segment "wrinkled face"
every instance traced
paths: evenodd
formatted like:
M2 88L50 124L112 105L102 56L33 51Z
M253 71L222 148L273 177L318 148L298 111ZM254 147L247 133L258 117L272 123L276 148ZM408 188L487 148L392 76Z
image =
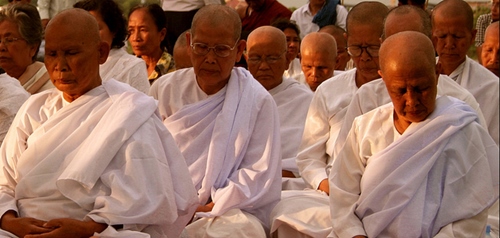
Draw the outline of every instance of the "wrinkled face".
M158 29L154 22L153 18L146 9L137 9L130 15L128 23L128 32L129 36L128 40L132 47L134 54L140 56L144 55L149 56L156 55L160 52L162 52L161 43L165 37L166 33L166 28Z
M296 31L290 28L288 28L283 31L286 37L288 47L286 56L290 61L296 58L299 52L300 46L300 39Z
M268 90L269 90L279 85L282 81L283 74L288 65L288 61L285 55L287 51L283 43L272 38L268 37L260 37L251 42L248 42L247 49L248 57L247 61L248 69L255 78Z
M99 76L99 64L105 62L108 52L108 48L105 43L99 44L89 38L84 30L72 29L72 26L57 24L54 23L46 32L45 59L45 65L50 76L52 82L56 88L63 92L67 100L66 95L79 96L84 94L93 88L101 84L101 80Z
M17 78L21 75L12 75L13 71L21 70L24 72L27 66L33 63L32 58L35 54L38 47L38 45L29 45L21 36L18 30L18 25L14 22L5 20L5 21L0 22L0 40L2 41L0 44L0 67L4 69L7 73L13 77Z
M99 31L101 39L101 41L105 42L106 43L111 47L112 41L113 43L114 33L111 33L109 28L105 22L104 21L100 13L96 11L89 11L89 13L93 16L94 16L98 23L99 27Z
M390 66L381 73L394 107L398 120L395 116L395 123L403 124L407 126L413 122L419 122L425 120L433 111L435 107L435 102L437 91L437 74L432 69L426 70L425 67L413 67L413 70L409 67L401 67L397 70Z
M236 45L227 57L221 57L216 55L213 49L210 49L206 55L195 54L190 46L188 49L194 69L197 78L198 84L217 87L216 85L226 84L230 77L232 68L234 67L235 63L239 61L243 52L245 45L245 41L240 41L236 44L236 39L234 39L233 29L230 27L215 27L201 21L195 29L196 32L188 33L188 45L199 43L205 44L209 47L213 47L217 45L226 45L232 47Z
M500 57L499 52L499 29L490 29L485 36L485 40L482 46L481 56L482 60L482 65L498 76L500 75L499 64Z
M369 25L360 25L356 25L350 26L348 30L349 32L347 39L347 46L358 46L362 47L371 46L380 46L380 35L378 31ZM356 73L367 79L375 79L379 78L378 72L379 68L379 61L378 56L375 57L370 55L364 48L360 56L351 56L352 59L357 69Z
M439 56L439 60L443 62L443 64L450 65L458 65L465 61L467 51L473 42L475 35L475 30L466 29L467 23L464 17L454 17L450 18L442 17L441 14L436 14L434 17L432 33L432 40L435 48Z
M334 72L335 66L335 58L330 55L323 53L314 53L305 48L304 52L301 52L301 66L307 82L311 89L315 91L318 86L327 79L332 77Z

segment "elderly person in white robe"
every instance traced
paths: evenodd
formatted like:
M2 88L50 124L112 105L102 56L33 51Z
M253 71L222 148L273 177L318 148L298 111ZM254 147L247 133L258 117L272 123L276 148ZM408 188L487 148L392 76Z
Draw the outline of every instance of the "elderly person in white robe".
M74 8L80 8L86 10L95 17L100 27L100 31L101 40L107 43L110 47L110 52L105 63L100 65L100 72L103 82L113 79L126 83L146 94L149 92L150 86L147 73L146 65L144 61L126 52L124 41L127 35L127 30L126 21L120 8L116 2L112 0L83 0L74 4Z
M433 44L428 37L418 32L408 31L392 35L383 42L380 51L380 73L385 83L392 102L356 118L345 145L334 162L329 178L331 186L330 193L331 214L333 227L332 237L482 237L485 229L488 209L498 197L499 174L498 167L498 147L485 129L480 125L476 112L465 103L451 97L443 96L436 98L438 76L435 63Z
M326 80L334 76L335 74L335 69L337 54L337 48L335 39L327 33L322 33L314 32L307 35L303 40L301 46L301 68L303 73L300 76L298 81L308 86L312 91L316 91L317 87Z
M277 28L269 26L264 26L256 29L249 34L247 41L247 57L248 68L250 72L254 77L273 97L277 105L280 119L280 126L282 157L282 176L294 178L298 171L295 160L301 140L307 113L313 94L306 86L291 78L285 78L283 74L289 62L289 58L286 57L287 50L286 37L284 33ZM284 183L282 188L287 190ZM284 182L287 181L284 177Z
M29 4L14 4L0 10L0 67L9 75L19 80L21 85L31 94L37 93L55 87L50 80L49 75L43 63L36 61L37 54L43 37L43 29L41 23L40 17L36 8Z
M203 217L185 228L191 237L205 237L209 234L220 237L262 237L266 235L263 226L267 227L269 223L269 213L280 198L281 184L281 151L278 110L272 97L247 70L233 66L241 58L246 42L239 39L241 31L241 21L237 13L228 6L216 5L209 5L200 9L194 17L188 39L193 68L182 69L159 78L152 86L150 94L159 101L159 109L165 124L172 133L187 162L191 176L197 190L200 204L195 217Z
M9 76L6 74L1 74L0 77L0 144L2 143L7 132L17 112L23 103L27 100L30 95L20 84L18 80Z
M31 234L37 234L41 237L88 237L96 234L106 237L179 237L183 227L190 219L197 205L195 190L189 179L187 167L172 137L162 124L153 99L125 84L112 80L102 83L99 74L99 64L105 62L110 46L100 41L97 22L93 16L81 9L70 9L59 14L47 25L46 36L45 63L56 88L32 96L23 105L16 116L0 150L0 164L3 169L0 175L0 201L1 227L0 234L4 237L27 237Z
M499 144L499 125L500 121L499 114L499 81L497 76L481 65L468 57L466 55L469 48L474 42L476 31L473 27L473 12L470 6L467 2L460 0L450 0L442 2L435 7L432 13L432 33L434 46L438 55L438 60L441 64L441 73L445 74L454 80L463 87L470 91L476 98L480 106L488 125L488 131L497 144Z

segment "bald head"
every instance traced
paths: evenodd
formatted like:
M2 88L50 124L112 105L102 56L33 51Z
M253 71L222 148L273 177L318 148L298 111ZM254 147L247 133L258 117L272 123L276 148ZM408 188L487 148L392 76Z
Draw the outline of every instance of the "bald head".
M347 32L342 28L338 26L334 25L328 25L323 27L317 32L327 33L334 37L335 40L337 45L337 58L336 63L335 70L340 70L342 71L346 69L347 64L351 58L346 49L347 45L347 41L344 34Z
M349 12L347 17L346 24L347 33L349 36L351 29L360 25L367 25L380 32L379 37L382 33L383 27L383 22L389 10L383 3L377 2L371 1L373 2L362 2L354 6Z
M420 32L410 31L405 31L393 35L387 38L382 44L380 50L380 74L383 79L394 107L394 124L399 133L403 133L411 123L424 121L434 110L437 91L437 85L438 75L435 69L435 61L433 44L429 38Z
M474 21L472 9L468 3L462 0L444 0L437 5L433 10L431 16L433 25L435 22L435 17L439 15L442 18L458 18L456 17L462 18L466 24L467 29L472 30L473 28L473 21Z
M499 22L497 21L489 25L486 30L484 42L482 46L481 56L482 60L481 62L483 66L498 76L500 75L500 67L499 63L500 59L499 50L500 45L499 40Z
M236 40L241 36L242 25L241 20L237 12L232 8L224 5L212 4L213 5L208 5L200 9L195 15L192 22L191 29L192 33L196 32L196 28L201 24L209 25L214 28L221 27L231 27L232 29L234 40Z
M287 51L287 43L285 34L278 28L270 26L262 26L252 31L249 35L247 41L248 68L251 74L268 90L269 90L281 84L284 71L288 68L289 61L285 55Z
M46 28L45 34L46 36L51 34L55 31L62 32L68 34L77 34L82 33L85 37L86 40L93 42L97 45L100 41L99 27L95 18L89 13L86 10L74 8L63 11L55 16L48 24Z
M312 32L305 36L301 45L301 62L302 70L306 78L307 83L313 91L325 80L333 76L337 55L337 45L334 38L330 34L319 32Z
M188 50L189 45L188 47L186 36L187 38L186 33L189 32L189 29L180 34L177 39L173 49L173 56L176 68L177 69L192 67L192 65Z
M409 5L403 5L397 7L390 10L385 20L384 24L384 28L383 39L384 39L396 33L406 31L415 31L420 32L431 38L432 34L432 28L430 20L430 17L427 12L417 7Z

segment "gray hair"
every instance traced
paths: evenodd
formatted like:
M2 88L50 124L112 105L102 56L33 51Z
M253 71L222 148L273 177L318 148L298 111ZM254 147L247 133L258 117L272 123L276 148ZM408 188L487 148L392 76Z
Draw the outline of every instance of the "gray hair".
M42 40L43 34L43 28L41 24L40 16L36 8L30 4L14 4L6 7L0 10L0 22L7 21L15 22L18 26L18 30L22 38L30 45L40 45ZM35 60L38 52L38 49L32 59Z

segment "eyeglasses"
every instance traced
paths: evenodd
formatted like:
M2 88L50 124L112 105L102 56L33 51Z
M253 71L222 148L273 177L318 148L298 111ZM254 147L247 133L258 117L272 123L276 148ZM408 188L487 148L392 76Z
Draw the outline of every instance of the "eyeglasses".
M228 45L221 44L210 47L206 44L202 43L192 43L191 41L191 47L194 53L198 55L203 56L207 55L211 49L212 49L217 56L221 57L225 57L229 56L232 50L234 50L239 41L239 38L235 43L233 47L228 46Z
M346 47L347 50L350 56L357 57L361 55L363 51L364 48L368 54L372 57L377 57L379 56L379 52L380 46L378 45L374 45L362 46L352 45L354 46L350 46Z
M277 56L266 56L265 58L259 57L261 56L249 57L247 60L248 63L253 64L260 64L264 61L266 61L268 65L269 64L273 64L279 61L283 56L283 54L287 52L286 49L285 51Z
M5 46L7 46L12 43L19 40L22 40L22 38L8 37L6 37L2 39L0 37L0 44L3 43L4 43Z

